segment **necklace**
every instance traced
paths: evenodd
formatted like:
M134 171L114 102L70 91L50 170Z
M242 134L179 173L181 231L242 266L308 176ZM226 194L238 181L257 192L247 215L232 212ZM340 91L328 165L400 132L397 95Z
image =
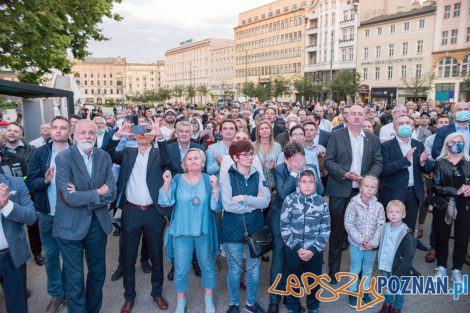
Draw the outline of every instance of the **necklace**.
M191 201L194 206L199 206L201 201L200 202L200 198L197 195L197 189L200 180L193 184L189 178L189 176L187 176L187 180L189 184L191 187Z

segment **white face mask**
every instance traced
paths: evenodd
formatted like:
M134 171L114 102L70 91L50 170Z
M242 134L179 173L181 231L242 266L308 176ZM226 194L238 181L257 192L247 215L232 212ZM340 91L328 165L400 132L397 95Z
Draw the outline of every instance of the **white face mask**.
M95 144L96 140L85 140L83 141L77 141L77 145L79 148L81 150L86 153L92 150Z

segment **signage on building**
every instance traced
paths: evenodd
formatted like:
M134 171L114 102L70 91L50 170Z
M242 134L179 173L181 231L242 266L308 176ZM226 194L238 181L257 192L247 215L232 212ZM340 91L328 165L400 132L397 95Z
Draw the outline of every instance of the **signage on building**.
M397 88L373 88L375 87L371 88L371 96L374 98L394 98L397 94Z
M366 62L362 62L361 65L371 65L390 64L397 63L420 62L424 60L424 58L422 57L410 57L406 58L400 58L383 60L379 60Z
M370 92L369 85L361 85L360 88L359 93L368 93Z

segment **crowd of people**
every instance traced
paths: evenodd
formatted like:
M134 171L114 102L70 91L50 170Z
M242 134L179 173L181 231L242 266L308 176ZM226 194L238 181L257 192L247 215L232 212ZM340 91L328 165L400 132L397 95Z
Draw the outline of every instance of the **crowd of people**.
M45 265L50 301L44 313L55 313L66 305L69 313L97 313L101 310L106 270L107 234L119 235L119 257L111 281L123 280L125 300L120 313L131 313L136 296L136 264L139 252L143 272L151 274L150 297L161 311L169 308L163 293L164 277L174 282L176 313L189 312L188 286L191 267L201 279L206 313L241 311L240 289L246 289L245 313L278 313L283 297L274 293L258 293L259 281L269 278L260 276L260 262L270 262L269 285L281 274L277 289L284 290L288 275L329 273L331 286L338 283L337 272L348 271L365 279L365 289L369 288L374 265L385 277L419 275L413 264L416 249L426 250L426 262L436 262L435 282L451 274L452 281L463 282L462 268L470 259L467 251L470 234L470 102L440 103L430 100L418 104L411 101L405 104L327 102L306 104L262 103L243 102L217 108L207 104L202 111L180 104L168 104L150 108L142 106L115 109L111 114L95 108L90 119L86 107L70 117L57 116L40 126L40 137L30 143L24 142L24 126L16 122L0 124L0 276L8 313L28 313L26 275L26 264L31 252L37 265ZM285 296L284 303L290 313L318 313L317 285L307 297L305 309L294 295ZM229 308L223 308L214 303L216 276L226 261ZM404 296L386 293L380 313L397 313L403 310ZM269 236L273 252L264 255L254 252L249 242L256 235ZM373 302L371 294L365 293L361 299L349 294L349 306L353 308ZM432 212L429 249L420 240L424 235L424 223L428 212ZM342 268L342 252L349 249L350 269ZM454 240L451 267L447 264L452 227ZM266 310L258 303L259 296L269 296L269 306ZM164 274L164 256L172 265L168 274ZM359 291L357 281L348 288L353 292ZM29 248L23 229L28 224ZM328 245L328 253L323 267L323 252Z

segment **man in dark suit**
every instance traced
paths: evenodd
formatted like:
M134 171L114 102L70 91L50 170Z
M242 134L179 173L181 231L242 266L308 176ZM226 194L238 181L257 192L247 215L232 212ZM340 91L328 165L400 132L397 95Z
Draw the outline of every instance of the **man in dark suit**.
M390 200L400 200L406 205L406 216L403 220L414 233L420 203L424 203L424 186L422 173L431 173L433 166L432 162L428 160L429 155L425 150L424 145L421 141L411 138L412 130L412 119L406 115L395 117L393 123L396 136L394 139L382 143L381 149L383 158L383 167L381 185L380 200L385 208Z
M97 132L95 124L89 120L80 120L76 125L74 137L77 143L64 151L58 154L55 160L56 168L57 201L53 227L53 235L56 239L63 259L63 263L66 279L67 305L68 313L79 313L83 312L96 313L100 312L102 303L102 291L106 274L106 250L107 236L112 230L111 220L108 209L108 205L113 202L116 196L116 185L112 170L111 158L105 151L95 148ZM88 271L86 287L84 281L84 270L83 259L85 253Z
M123 283L125 290L124 296L125 301L120 313L128 313L132 311L136 295L135 286L135 266L140 239L143 233L147 243L152 267L151 280L152 287L151 295L158 308L162 310L168 309L167 301L162 297L163 283L163 233L165 225L164 217L170 215L171 209L162 208L158 204L158 196L159 190L163 183L163 172L169 168L170 162L167 144L162 133L158 122L147 125L151 132L134 134L138 144L138 148L126 148L120 151L115 150L121 136L130 135L131 124L126 122L119 129L108 144L107 150L112 157L113 162L121 165L118 181L118 205L123 211L121 219L121 236L123 236L124 270ZM154 140L158 139L158 149L153 147Z
M435 160L440 154L446 137L450 134L456 132L462 133L468 144L470 140L470 129L468 124L470 116L470 102L459 102L454 105L452 109L454 121L450 124L437 130L432 150L432 156Z
M277 136L275 137L275 141L280 144L282 149L284 149L285 145L289 142L290 138L289 131L290 133L290 129L297 125L300 125L300 119L297 115L293 114L289 114L286 119L286 123L287 129L283 132Z
M349 109L348 120L348 127L332 132L327 146L324 164L329 174L326 191L329 196L329 205L331 221L331 232L329 244L329 255L328 259L330 276L333 284L338 282L334 276L340 269L342 249L342 244L345 239L344 218L345 211L350 199L359 192L359 185L363 177L367 175L378 177L382 170L382 158L379 139L374 135L369 133L365 133L362 128L365 117L365 109L358 105L354 105Z
M106 129L106 125L105 120L102 116L96 116L93 120L97 128L97 132L96 147L103 150L106 150L107 143L109 142L110 138L112 138L114 131L109 131Z
M276 124L277 113L276 109L272 107L268 107L265 111L263 116L265 120L269 121L273 127L273 137L275 138L284 131L285 131L285 128L280 126ZM252 142L256 141L256 127L254 127L250 134L250 138Z
M329 139L330 133L319 128L320 123L321 121L321 117L318 115L313 113L314 119L313 123L314 122L316 126L317 131L316 131L314 139L314 143L322 146L326 148Z
M26 290L26 262L31 256L25 236L23 225L26 224L30 225L35 223L36 219L36 215L33 203L30 197L28 190L21 177L10 177L0 173L0 282L3 288L6 309L7 313L28 313L28 308Z

